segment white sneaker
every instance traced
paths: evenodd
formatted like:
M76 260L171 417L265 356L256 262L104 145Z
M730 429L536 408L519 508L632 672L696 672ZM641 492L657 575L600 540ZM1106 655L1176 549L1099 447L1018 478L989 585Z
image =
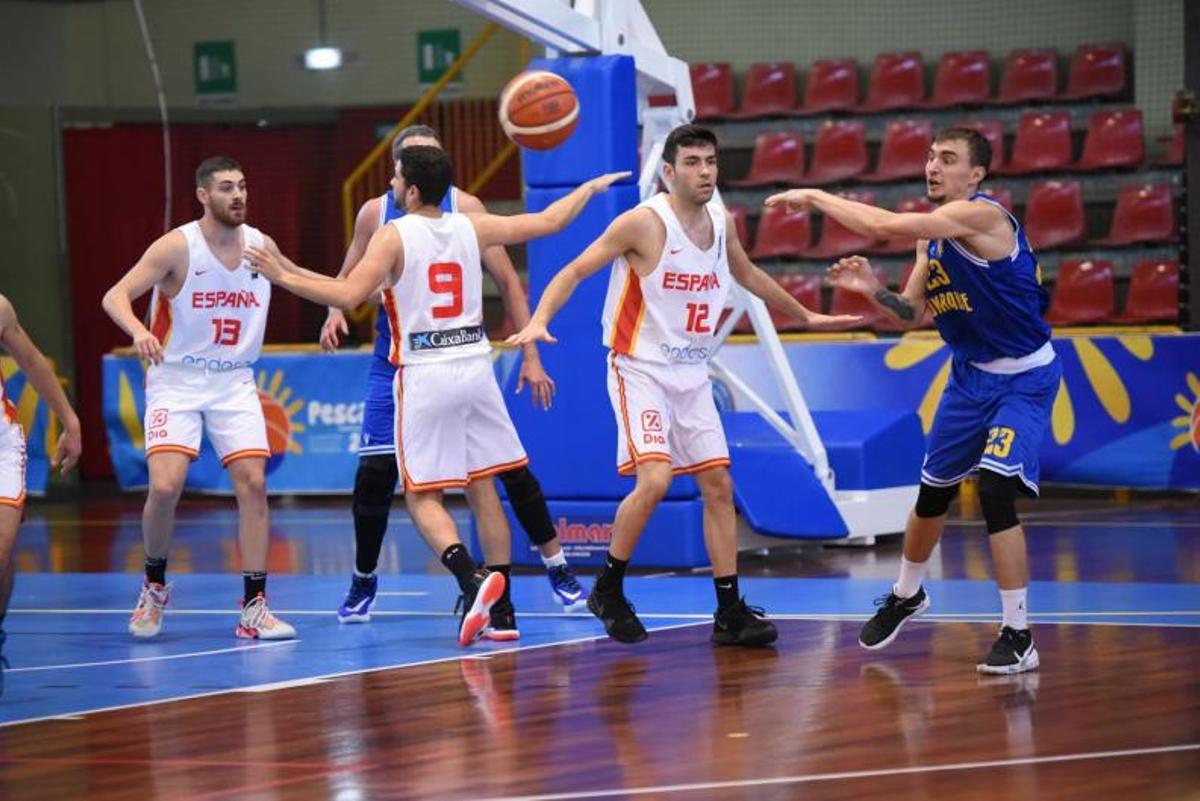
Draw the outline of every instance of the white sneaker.
M274 617L271 613L264 595L260 593L251 601L243 606L238 624L235 633L238 638L273 640L293 639L296 635L294 627Z
M142 587L136 607L131 616L128 626L129 632L134 636L140 638L150 638L158 635L162 627L164 609L169 600L171 585L164 585L156 583L144 583Z

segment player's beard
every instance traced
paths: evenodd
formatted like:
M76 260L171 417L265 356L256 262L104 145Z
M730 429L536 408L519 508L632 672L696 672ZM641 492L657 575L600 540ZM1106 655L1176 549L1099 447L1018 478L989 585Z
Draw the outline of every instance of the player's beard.
M210 208L215 219L222 224L232 228L240 226L245 221L245 207L244 203L237 211L233 210L232 205L225 207L213 204Z

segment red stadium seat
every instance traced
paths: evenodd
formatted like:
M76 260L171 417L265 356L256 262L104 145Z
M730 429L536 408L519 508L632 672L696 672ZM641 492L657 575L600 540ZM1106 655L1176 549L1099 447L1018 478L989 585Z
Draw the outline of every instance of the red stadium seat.
M1172 260L1144 260L1135 265L1129 286L1124 309L1112 322L1125 323L1172 322L1178 321L1179 285L1179 262Z
M935 76L933 93L926 105L932 108L944 108L957 105L976 105L986 103L991 93L991 74L989 58L985 50L960 52L946 52L940 59Z
M851 59L817 60L809 68L805 84L805 93L803 104L795 111L799 114L818 114L830 111L849 110L857 106L859 99L859 77L857 60Z
M740 109L726 116L736 119L745 119L785 114L793 111L796 105L795 65L790 62L752 64L748 70L742 96L742 103Z
M1002 72L998 94L993 102L1002 105L1017 105L1036 100L1046 100L1056 96L1058 89L1058 63L1056 51L1052 49L1036 50L1016 49L1009 54Z
M1065 260L1060 264L1046 321L1052 325L1075 325L1105 321L1113 316L1115 309L1115 290L1112 262L1104 260Z
M1081 45L1075 52L1071 61L1067 88L1062 97L1066 99L1077 99L1120 96L1128 91L1128 69L1125 45L1119 43Z
M1012 190L1005 187L988 187L984 186L980 191L992 197L1012 213L1014 209Z
M1034 185L1029 192L1025 216L1025 230L1034 251L1054 248L1083 241L1086 231L1081 185L1076 181L1050 181Z
M1141 165L1145 152L1142 112L1138 108L1112 111L1101 110L1094 113L1090 119L1081 159L1071 166L1078 171L1092 171L1116 168L1135 168Z
M857 292L845 289L839 286L834 286L832 295L830 315L841 315L846 314L863 316L863 321L859 328L868 328L876 326L886 315L873 304L871 300ZM886 271L877 266L872 269L880 283L886 286L888 282Z
M869 251L876 245L876 241L869 236L853 231L829 216L824 216L822 233L819 241L803 254L806 258L835 258ZM843 197L868 204L875 204L875 196L871 193L844 193Z
M733 74L729 63L704 63L689 65L697 120L710 119L723 117L733 112L735 107Z
M865 127L861 120L829 120L824 123L818 131L814 144L813 157L804 182L811 185L829 184L855 177L866 171L868 163L868 154Z
M881 255L904 254L913 254L917 241L904 237L894 237L883 241L871 248L868 252ZM902 200L897 206L895 210L900 213L917 212L928 213L937 208L936 204L923 197Z
M777 131L760 134L756 139L749 173L746 177L729 181L729 185L735 187L754 187L775 184L797 184L805 181L804 158L804 141L801 131Z
M997 172L1004 165L1004 144L1003 123L998 120L976 120L961 123L961 127L973 129L984 135L992 146L992 160L988 170L989 174Z
M1013 175L1067 169L1072 161L1070 117L1066 112L1052 112L1048 113L1028 112L1020 117L1011 157L1008 163L999 169L996 173Z
M755 243L753 249L748 251L750 256L755 259L785 257L798 257L810 248L812 237L811 213L807 210L789 213L783 205L764 208L759 220Z
M930 145L933 138L933 125L929 119L893 120L887 125L880 148L878 162L874 171L859 176L859 180L867 182L882 182L923 177Z
M734 221L737 235L744 249L748 251L750 247L748 225L748 210L746 206L741 204L731 204L726 207Z
M920 53L916 52L880 54L875 60L868 83L868 93L860 111L878 111L919 107L925 98L924 67Z
M1174 242L1179 237L1170 185L1148 185L1134 184L1123 187L1119 193L1108 235L1095 240L1093 244L1108 246L1120 246L1146 242Z
M810 310L817 312L821 312L821 286L822 280L820 274L785 274L774 276L778 283L795 299ZM787 316L773 308L768 307L771 319L777 331L795 331L804 329L801 320ZM735 327L736 333L754 333L748 315L744 315Z

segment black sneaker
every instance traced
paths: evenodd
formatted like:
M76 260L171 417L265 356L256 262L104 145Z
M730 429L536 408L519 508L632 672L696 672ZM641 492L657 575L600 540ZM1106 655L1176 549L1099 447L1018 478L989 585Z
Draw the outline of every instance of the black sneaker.
M880 607L873 617L864 624L860 632L859 643L862 647L870 650L884 648L894 640L903 624L910 618L919 615L928 609L930 604L928 595L921 586L915 595L907 599L902 599L891 592L875 600L875 605Z
M621 592L606 592L594 587L587 600L587 608L602 621L608 636L622 643L635 643L647 639L647 631L636 616L634 608Z
M490 623L483 631L482 638L497 641L506 641L517 640L520 636L515 619L515 610L510 600L502 597L490 610Z
M977 664L977 670L982 673L993 674L1013 674L1036 670L1040 664L1038 652L1034 646L1032 634L1029 629L1016 630L1008 626L1003 626L990 652L983 663Z
M459 645L464 647L469 645L481 636L490 622L490 611L503 594L505 586L505 577L500 573L479 569L474 573L472 589L460 596L454 611L462 610L459 632Z
M776 628L765 616L765 611L759 607L748 606L743 598L725 610L718 609L714 616L714 624L711 641L719 645L765 646L776 641L778 634Z

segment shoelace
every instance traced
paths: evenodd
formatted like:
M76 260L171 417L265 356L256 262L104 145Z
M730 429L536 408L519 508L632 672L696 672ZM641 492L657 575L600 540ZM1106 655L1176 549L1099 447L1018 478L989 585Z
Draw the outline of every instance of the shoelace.
M568 590L573 592L577 591L582 592L582 588L576 578L566 565L557 566L552 569L552 577L556 584Z
M265 600L261 595L249 604L243 607L242 614L243 625L247 628L256 629L262 628L264 624L270 624L274 622L271 616Z

